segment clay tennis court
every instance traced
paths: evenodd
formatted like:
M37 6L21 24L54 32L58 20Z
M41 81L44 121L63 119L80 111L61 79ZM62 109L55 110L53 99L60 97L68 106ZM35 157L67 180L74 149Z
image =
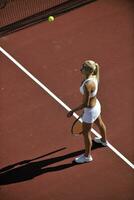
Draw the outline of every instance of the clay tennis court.
M1 200L21 200L25 199L30 200L65 200L69 199L86 200L90 199L95 200L107 199L122 200L134 200L134 194L133 190L134 180L134 149L133 120L134 114L133 103L134 99L133 94L134 87L133 76L134 51L133 38L133 20L134 16L133 12L134 4L132 0L98 0L66 13L63 15L56 17L54 22L50 23L46 21L16 32L4 36L0 38L0 60L1 64L0 91L0 108L1 112L0 119L0 148L1 152L0 161L0 194ZM67 109L72 108L80 104L81 100L81 95L79 89L81 78L80 67L85 59L93 59L100 64L100 84L98 96L102 106L102 115L107 127L107 131L109 144L107 148L93 143L92 154L94 161L89 163L77 165L72 162L77 155L81 154L84 150L82 137L75 137L71 136L70 129L75 118L67 118ZM94 126L93 136L97 130Z

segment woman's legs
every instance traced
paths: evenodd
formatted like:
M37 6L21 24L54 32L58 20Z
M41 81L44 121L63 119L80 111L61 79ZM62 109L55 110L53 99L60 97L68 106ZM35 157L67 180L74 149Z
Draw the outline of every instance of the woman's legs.
M92 124L90 124L83 122L83 133L85 148L85 152L84 156L83 154L75 158L75 162L78 163L83 163L92 161L93 159L91 155L91 149L92 145L91 132Z
M101 117L101 114L96 120L94 123L97 125L100 131L100 136L101 134L102 138L101 140L104 142L106 142L107 138L106 131L106 127Z
M91 132L92 124L87 123L83 122L83 135L84 139L85 151L85 156L87 157L91 155L92 140L91 136Z

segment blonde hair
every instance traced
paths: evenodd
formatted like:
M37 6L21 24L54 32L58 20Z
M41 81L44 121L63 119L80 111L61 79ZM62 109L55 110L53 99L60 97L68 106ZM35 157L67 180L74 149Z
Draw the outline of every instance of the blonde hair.
M83 63L90 67L93 71L93 75L97 75L99 65L97 65L99 64L92 60L87 60Z

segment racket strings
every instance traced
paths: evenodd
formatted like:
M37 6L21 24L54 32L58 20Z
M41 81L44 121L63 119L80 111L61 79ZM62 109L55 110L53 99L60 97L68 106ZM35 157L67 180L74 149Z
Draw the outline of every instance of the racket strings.
M83 130L82 126L82 122L78 120L76 120L73 125L72 128L72 134L76 135L81 134L82 134Z

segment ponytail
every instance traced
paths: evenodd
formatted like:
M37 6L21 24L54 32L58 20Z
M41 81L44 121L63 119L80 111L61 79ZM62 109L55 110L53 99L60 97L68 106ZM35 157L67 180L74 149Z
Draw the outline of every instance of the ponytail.
M94 75L98 78L97 79L99 83L99 64L97 63L95 63L95 69L93 75Z
M93 75L95 75L99 83L99 64L92 60L87 60L83 63L85 64L93 70Z

